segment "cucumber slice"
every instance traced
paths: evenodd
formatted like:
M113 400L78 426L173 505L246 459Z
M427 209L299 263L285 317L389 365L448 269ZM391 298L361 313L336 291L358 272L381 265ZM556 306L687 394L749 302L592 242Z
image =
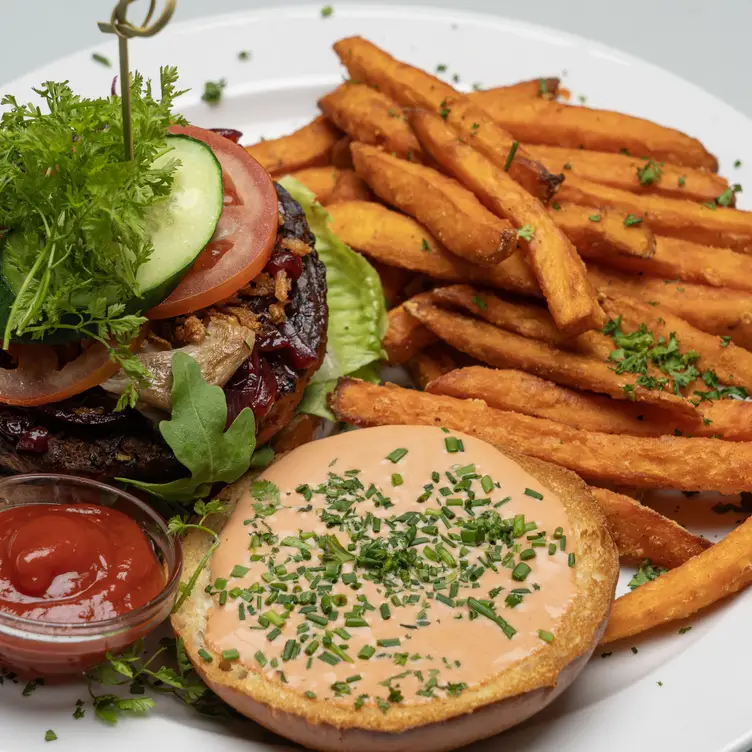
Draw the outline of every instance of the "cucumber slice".
M155 166L159 167L174 159L180 162L174 174L172 190L167 200L152 207L146 219L153 246L151 257L138 270L136 277L141 289L141 295L127 302L127 312L138 313L147 310L165 299L190 269L198 256L210 241L220 217L224 203L224 192L221 165L207 144L185 135L169 135L166 140L169 151L155 161ZM15 295L23 281L23 276L7 262L7 257L4 253L0 261L0 330L4 329ZM61 330L48 336L42 341L53 344L82 338L76 332ZM117 300L114 290L100 289L96 297L104 297L111 303ZM11 231L3 242L10 244L21 241L21 237ZM88 300L73 301L76 306L85 307ZM13 341L41 341L23 337Z
M139 268L136 277L142 291L139 308L144 311L164 300L190 269L198 256L210 241L220 217L224 203L224 194L221 165L208 145L184 134L167 137L167 144L172 150L154 162L157 167L177 158L181 162L174 175L172 190L167 201L153 207L147 219L153 246L151 258Z

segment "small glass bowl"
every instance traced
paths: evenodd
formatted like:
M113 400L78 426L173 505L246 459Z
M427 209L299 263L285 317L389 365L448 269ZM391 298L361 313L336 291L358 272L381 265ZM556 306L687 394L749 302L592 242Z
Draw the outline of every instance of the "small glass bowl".
M132 495L94 480L59 474L25 474L0 479L0 521L4 510L19 506L35 504L94 504L115 509L134 519L149 538L164 568L166 584L158 596L146 604L121 616L82 624L69 624L39 621L0 612L0 668L11 669L22 676L48 678L68 676L89 670L104 660L107 652L116 653L121 652L154 629L168 617L175 601L182 568L182 553L179 543L167 533L167 524L152 508Z

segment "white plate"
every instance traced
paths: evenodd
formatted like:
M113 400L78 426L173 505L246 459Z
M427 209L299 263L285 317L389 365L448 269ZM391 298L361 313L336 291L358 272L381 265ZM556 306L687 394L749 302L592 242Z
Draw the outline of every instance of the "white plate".
M154 40L131 42L132 66L154 77L160 64L178 64L183 84L194 87L180 105L188 119L205 126L240 128L245 134L244 142L279 135L305 122L316 112L315 99L340 81L343 73L330 46L339 37L361 33L397 56L432 71L442 62L468 89L475 81L488 86L548 75L563 75L564 84L596 106L616 109L689 131L720 157L721 171L739 183L752 173L751 123L721 101L672 74L600 44L556 31L494 17L438 10L376 6L339 7L325 20L318 5L223 16L172 26ZM747 593L690 622L694 629L680 637L675 623L661 635L629 642L604 659L596 655L574 687L533 722L477 746L473 750L612 752L681 750L685 752L742 752L752 746L748 677L752 674L752 651L746 647L752 615L752 593ZM206 722L167 698L159 702L157 711L148 719L125 719L113 730L94 721L90 710L84 720L71 720L76 698L87 698L85 685L40 688L30 697L21 697L21 686L8 681L0 690L0 752L71 751L105 748L110 752L172 748L187 752L232 752L292 748L249 722L237 729ZM93 97L108 92L114 71L92 61L89 49L63 59L2 87L26 100L32 87L44 80L69 79L76 90ZM709 501L673 497L662 502L671 513L678 503L693 528L717 539L736 517L708 514ZM213 108L199 101L205 80L228 80L222 104ZM95 49L116 62L116 45L110 42ZM45 729L54 729L60 739L50 749L43 740ZM242 63L236 53L250 49L253 59ZM741 170L732 167L736 159L744 161ZM740 206L750 205L742 193ZM622 587L634 570L623 575Z

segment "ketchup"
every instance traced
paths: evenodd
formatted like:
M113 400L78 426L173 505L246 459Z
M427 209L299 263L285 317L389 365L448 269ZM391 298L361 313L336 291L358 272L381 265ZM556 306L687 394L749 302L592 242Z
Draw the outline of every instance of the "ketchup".
M31 504L0 511L0 612L40 621L74 625L104 620L123 615L146 604L158 596L165 586L165 576L148 537L134 520L117 510L90 504L53 505Z

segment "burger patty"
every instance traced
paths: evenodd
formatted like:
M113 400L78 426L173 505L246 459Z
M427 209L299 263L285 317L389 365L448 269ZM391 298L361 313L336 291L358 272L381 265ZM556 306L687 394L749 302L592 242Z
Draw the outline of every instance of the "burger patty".
M267 441L289 422L313 373L319 368L325 352L328 317L325 268L313 247L314 239L301 208L281 186L275 184L278 198L280 225L273 253L264 271L271 276L280 269L289 269L289 294L281 317L279 300L273 295L238 296L226 310L235 310L241 318L244 311L252 315L257 332L253 354L225 386L229 421L244 407L251 406L257 419L257 440L259 445ZM0 405L0 473L61 472L106 480L121 476L148 481L165 481L185 474L185 468L178 462L152 422L138 411L127 409L119 413L114 412L115 398L99 387L64 401L39 407L23 408Z

